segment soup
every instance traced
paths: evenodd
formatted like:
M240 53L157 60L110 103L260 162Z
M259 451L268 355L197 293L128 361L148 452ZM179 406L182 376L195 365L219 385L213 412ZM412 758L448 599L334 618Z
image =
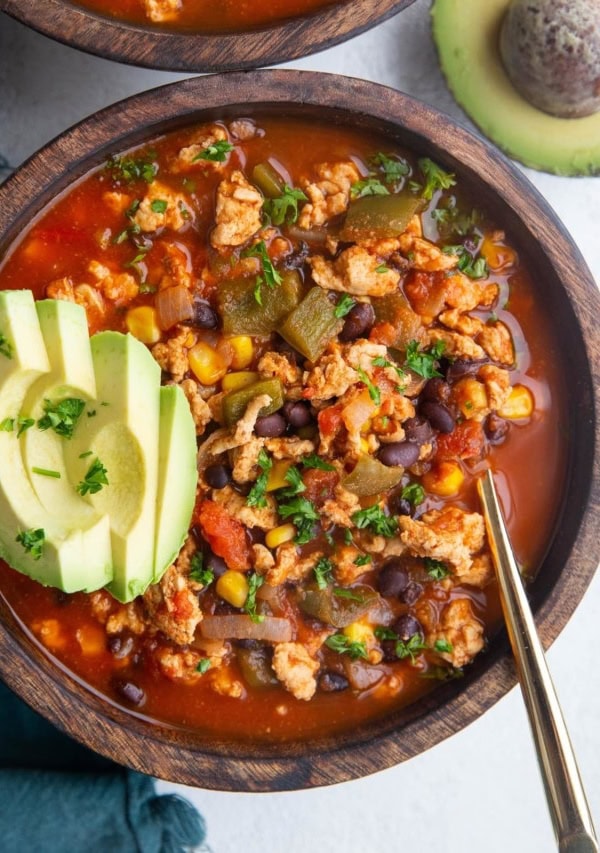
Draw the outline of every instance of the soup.
M238 739L283 741L342 731L415 700L444 679L457 678L485 647L499 620L498 598L475 487L477 474L491 466L500 488L516 553L525 574L534 574L549 542L564 472L561 432L563 417L557 348L532 281L511 239L464 193L459 176L446 172L439 164L348 128L264 117L206 124L168 134L136 150L115 156L52 203L0 266L0 289L31 288L37 298L73 300L85 308L91 335L105 329L128 332L148 346L162 370L163 383L182 387L197 427L198 494L185 545L161 580L132 602L120 603L105 590L67 595L0 565L0 591L21 622L61 663L108 699L153 719Z
M340 0L278 0L274 2L226 0L218 4L208 2L204 0L122 0L116 4L113 0L79 0L79 4L105 16L139 24L152 25L156 27L189 31L216 32L236 30L248 30L309 14L333 5L339 5Z

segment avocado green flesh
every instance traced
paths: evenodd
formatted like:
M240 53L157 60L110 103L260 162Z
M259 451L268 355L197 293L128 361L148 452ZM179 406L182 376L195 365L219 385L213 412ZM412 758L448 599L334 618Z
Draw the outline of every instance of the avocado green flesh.
M196 456L196 430L189 406L182 390L176 386L165 386L160 389L160 422L159 467L154 575L154 582L158 582L166 569L174 560L185 540L195 502L197 479Z
M21 452L21 443L17 436L17 419L23 411L23 404L31 387L42 377L49 376L50 366L32 296L28 291L0 293L0 332L11 342L12 358L0 357L0 420L15 418L13 431L0 431L0 554L10 565L45 585L56 586L68 592L84 589L98 589L110 576L110 556L108 519L93 519L85 530L72 528L56 515L50 516L33 489ZM42 554L36 559L16 539L19 533L40 529L44 531Z
M498 46L500 26L510 0L435 0L431 13L434 38L441 66L449 87L457 101L484 133L508 154L529 167L561 175L591 175L600 173L600 113L582 118L566 119L549 115L529 104L513 87L501 62Z

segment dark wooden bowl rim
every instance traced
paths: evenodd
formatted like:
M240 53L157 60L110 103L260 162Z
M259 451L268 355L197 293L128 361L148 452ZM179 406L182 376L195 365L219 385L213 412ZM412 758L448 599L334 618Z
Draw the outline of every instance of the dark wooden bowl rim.
M541 279L554 316L560 316L561 351L569 344L569 380L567 384L568 466L564 499L547 559L530 591L539 631L546 647L557 637L576 607L596 570L599 553L598 538L600 463L597 457L600 357L596 325L600 310L599 293L574 243L537 191L498 151L431 108L384 86L339 76L295 71L260 71L190 79L139 95L95 114L58 137L26 162L0 189L0 254L11 244L50 199L109 155L170 129L201 120L256 113L299 114L388 134L400 143L455 170L478 191L481 204L507 226ZM330 784L369 774L414 756L468 725L501 698L516 682L504 634L491 642L487 653L478 657L463 680L446 683L420 702L343 735L283 744L238 743L150 722L99 697L60 665L21 627L0 594L0 675L24 700L59 727L102 754L144 772L183 783L216 789L259 791L288 790Z
M0 0L0 9L25 24L65 44L108 59L150 68L186 72L208 72L245 69L285 62L331 47L380 23L412 4L415 0L353 0L305 15L248 31L221 33L192 33L183 31L161 30L155 27L137 25L102 16L92 11L75 6L66 0Z

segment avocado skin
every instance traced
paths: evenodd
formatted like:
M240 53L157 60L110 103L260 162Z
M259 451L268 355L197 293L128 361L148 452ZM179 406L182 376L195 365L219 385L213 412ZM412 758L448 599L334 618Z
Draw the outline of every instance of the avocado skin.
M510 0L435 0L431 10L433 35L443 74L454 97L483 133L511 157L532 168L564 176L600 174L600 113L582 118L568 119L551 116L531 105L516 91L504 69L498 47L501 24Z

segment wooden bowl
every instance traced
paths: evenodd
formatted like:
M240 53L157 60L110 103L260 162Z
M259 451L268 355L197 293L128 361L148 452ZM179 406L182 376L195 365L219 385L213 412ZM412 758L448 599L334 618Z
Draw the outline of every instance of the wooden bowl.
M196 34L136 25L101 16L89 10L74 6L67 0L0 0L0 10L42 33L70 46L110 59L139 66L182 72L204 72L251 68L288 61L334 46L384 21L412 4L415 0L352 0L303 16L247 31Z
M258 113L297 116L324 122L336 122L383 134L456 172L500 225L509 229L526 265L534 271L568 364L564 368L568 446L567 470L556 530L530 594L542 640L547 647L565 626L594 574L600 553L598 535L600 483L599 427L600 351L596 317L600 316L600 296L576 246L534 187L496 150L433 109L395 91L370 83L332 75L284 71L265 71L190 79L140 95L97 113L57 138L23 165L0 190L0 253L4 252L42 208L71 183L113 153L190 122ZM491 641L488 653L478 657L461 680L448 682L419 702L342 735L280 745L203 738L200 734L147 720L142 715L126 711L91 690L54 661L22 627L0 596L0 676L29 704L75 738L103 754L146 773L187 784L226 790L275 791L326 785L366 775L412 757L466 726L491 706L515 684L515 675L504 632Z

